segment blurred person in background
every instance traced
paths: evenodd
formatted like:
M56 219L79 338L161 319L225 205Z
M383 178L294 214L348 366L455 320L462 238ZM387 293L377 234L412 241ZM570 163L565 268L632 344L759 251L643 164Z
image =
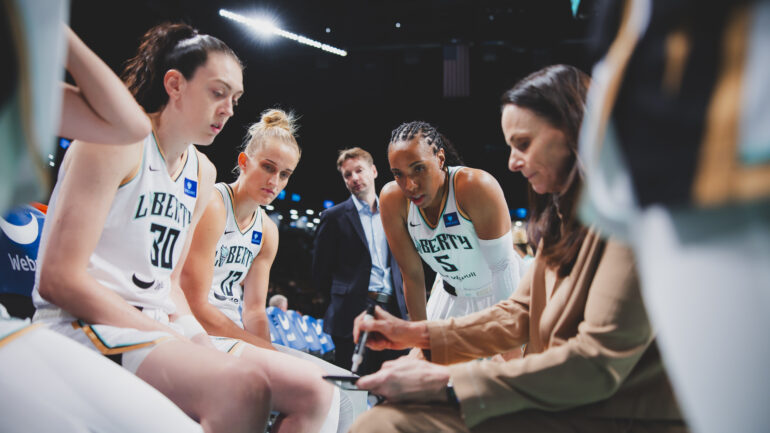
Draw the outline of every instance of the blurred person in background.
M274 307L278 308L285 312L289 309L288 303L288 299L282 295L278 294L272 296L269 300L268 305Z

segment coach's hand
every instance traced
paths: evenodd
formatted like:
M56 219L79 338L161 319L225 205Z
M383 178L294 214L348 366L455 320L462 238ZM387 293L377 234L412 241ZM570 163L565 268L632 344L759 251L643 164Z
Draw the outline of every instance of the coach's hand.
M429 348L429 336L426 321L415 322L405 321L390 314L379 306L375 308L374 320L364 320L365 312L361 313L355 320L353 332L354 339L357 344L360 332L370 332L365 345L374 350L381 350L388 349L397 350L414 347L423 348Z
M412 402L420 402L447 401L447 394L446 389L450 376L448 367L406 357L402 357L396 360L384 362L379 372L362 377L356 383L357 388L368 390L375 394L381 395L391 402L407 401Z

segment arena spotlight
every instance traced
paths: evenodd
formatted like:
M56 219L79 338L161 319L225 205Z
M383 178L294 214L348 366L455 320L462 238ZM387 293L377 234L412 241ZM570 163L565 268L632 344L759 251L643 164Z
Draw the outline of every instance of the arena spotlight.
M268 20L262 19L249 18L225 9L219 9L219 15L248 26L255 31L261 34L274 34L294 41L306 45L334 54L341 56L347 56L347 51L313 40L304 36L289 32L278 27Z
M315 212L311 209L307 209L306 212L307 215L313 215L314 213Z

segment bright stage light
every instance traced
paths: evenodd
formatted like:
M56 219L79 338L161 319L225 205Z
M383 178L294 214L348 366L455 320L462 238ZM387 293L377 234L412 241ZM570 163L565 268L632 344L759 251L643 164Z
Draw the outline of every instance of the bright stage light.
M266 19L248 18L242 15L223 9L219 9L219 15L248 26L254 30L262 34L274 34L297 42L306 45L334 54L341 56L347 56L347 51L313 40L304 36L289 32L279 28L273 23Z

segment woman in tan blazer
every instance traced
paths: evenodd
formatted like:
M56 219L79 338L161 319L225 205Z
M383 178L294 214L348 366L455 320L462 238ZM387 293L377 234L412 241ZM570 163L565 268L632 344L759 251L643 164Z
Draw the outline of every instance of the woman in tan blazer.
M371 331L367 344L374 349L421 347L433 362L404 358L384 364L380 372L358 379L358 386L385 397L388 401L361 416L353 426L353 432L499 431L504 432L547 432L576 431L617 432L687 431L668 383L641 298L634 259L628 248L613 239L604 239L592 228L581 225L574 212L583 177L575 150L590 77L572 66L555 65L529 75L502 96L502 129L511 151L509 169L520 172L529 180L532 217L529 226L530 237L538 245L537 258L510 299L469 316L438 321L404 322L379 309L374 320L357 319L354 335L363 330ZM524 357L503 362L483 358L512 351L526 343Z

